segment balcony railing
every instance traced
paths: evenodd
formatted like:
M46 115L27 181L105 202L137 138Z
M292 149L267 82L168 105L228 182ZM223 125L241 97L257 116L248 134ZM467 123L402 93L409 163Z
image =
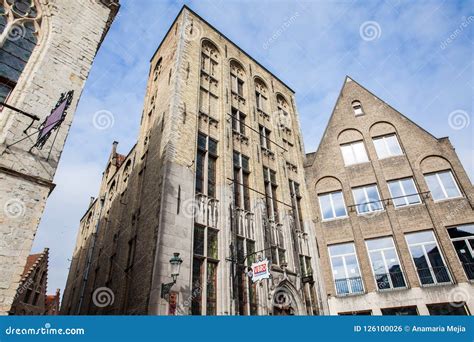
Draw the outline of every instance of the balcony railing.
M380 273L375 275L378 290L383 291L387 291L391 290L396 289L406 288L406 284L404 276L402 272L391 272L387 273Z
M360 294L364 293L364 291L363 282L361 277L350 277L352 278L336 279L335 282L336 292L338 296L344 296L354 294Z
M195 199L194 212L194 216L195 222L205 226L217 228L218 218L218 199L212 198L200 193L197 193Z
M255 240L255 231L254 214L246 210L239 208L235 208L235 219L237 231L237 234Z
M434 285L451 283L452 281L450 277L448 269L444 266L435 266L437 267L423 268L417 268L417 270L420 280L422 286L430 286Z

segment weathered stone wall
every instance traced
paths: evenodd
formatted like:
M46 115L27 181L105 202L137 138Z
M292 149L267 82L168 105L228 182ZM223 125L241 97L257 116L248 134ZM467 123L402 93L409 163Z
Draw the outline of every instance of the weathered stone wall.
M25 137L23 131L32 120L4 108L0 117L0 209L0 268L0 312L7 313L19 283L21 270L30 251L37 227L43 211L46 199L54 186L52 182L77 104L97 50L118 8L114 1L98 1L85 0L77 1L39 0L43 14L38 43L8 100L9 104L30 113L38 114L41 123L57 102L61 93L70 90L74 90L74 98L65 120L59 129L53 146L53 135L41 150L29 149L35 144L36 134L13 146L9 145ZM33 133L34 128L30 128L29 133Z

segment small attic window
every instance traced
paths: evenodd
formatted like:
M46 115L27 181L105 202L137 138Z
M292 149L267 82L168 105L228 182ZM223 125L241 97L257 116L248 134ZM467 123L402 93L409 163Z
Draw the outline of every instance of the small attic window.
M357 100L352 102L352 107L354 111L354 115L356 116L360 116L366 114L363 111L360 101Z

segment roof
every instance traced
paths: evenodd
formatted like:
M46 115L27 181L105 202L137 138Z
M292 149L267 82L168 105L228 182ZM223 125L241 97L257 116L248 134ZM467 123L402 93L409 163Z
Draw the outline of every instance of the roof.
M46 247L42 253L32 254L27 257L27 259L23 272L22 276L22 280L26 279L36 268L45 257L47 258L48 257L49 249L47 248Z
M271 75L289 90L293 93L295 93L295 91L268 69L255 59L249 54L220 31L194 11L185 4L177 15L175 19L166 33L163 39L152 56L151 62L155 56L163 43L166 37L174 26L178 19L181 15L185 8L187 10L203 22L237 48L244 54L263 69Z

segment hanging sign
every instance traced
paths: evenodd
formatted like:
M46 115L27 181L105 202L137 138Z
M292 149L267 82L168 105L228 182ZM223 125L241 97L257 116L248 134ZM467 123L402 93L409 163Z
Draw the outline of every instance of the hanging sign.
M252 282L256 282L263 279L267 279L270 278L270 274L269 263L268 259L264 259L256 262L251 265L251 270Z

